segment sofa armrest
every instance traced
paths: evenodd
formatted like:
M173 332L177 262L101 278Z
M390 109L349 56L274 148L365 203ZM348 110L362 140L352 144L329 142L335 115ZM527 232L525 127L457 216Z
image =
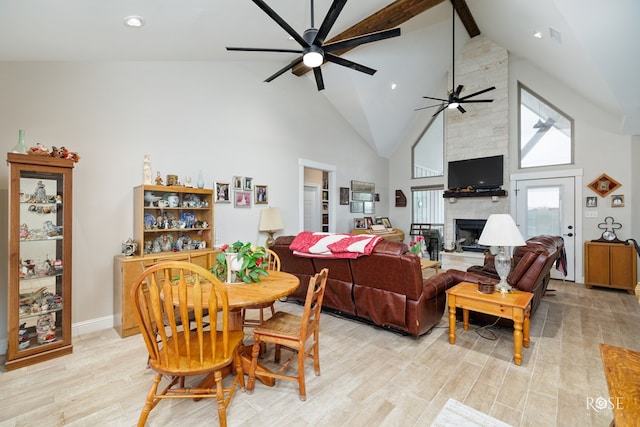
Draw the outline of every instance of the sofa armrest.
M427 299L434 297L440 293L443 292L461 282L479 283L481 282L498 283L499 279L489 278L483 275L473 273L454 269L449 269L448 271L442 272L423 280L423 294Z

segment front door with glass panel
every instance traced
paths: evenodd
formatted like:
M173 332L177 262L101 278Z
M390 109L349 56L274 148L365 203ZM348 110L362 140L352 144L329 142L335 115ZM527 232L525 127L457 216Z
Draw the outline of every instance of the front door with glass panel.
M539 235L558 235L563 237L567 258L567 276L563 277L561 273L554 268L551 269L551 277L557 279L575 280L575 246L574 183L574 177L524 180L516 180L516 221L521 232L526 239Z

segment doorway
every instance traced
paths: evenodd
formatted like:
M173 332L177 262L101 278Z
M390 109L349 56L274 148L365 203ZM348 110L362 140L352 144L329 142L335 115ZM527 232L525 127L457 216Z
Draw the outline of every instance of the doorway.
M581 224L579 220L580 216L575 214L580 212L575 200L580 200L581 195L575 195L580 188L577 184L577 176L549 177L540 177L533 179L520 176L512 179L512 185L515 195L515 204L516 222L525 239L538 235L558 235L563 237L567 259L567 274L564 278L561 273L553 267L551 271L551 277L555 279L562 279L574 281L578 278L582 279L582 246L575 243L581 241Z
M335 182L336 166L305 159L300 159L299 162L299 230L306 230L308 225L307 221L317 213L307 212L307 209L313 209L323 216L321 226L312 231L324 231L335 232L336 228L336 207L338 200ZM311 169L315 172L319 172L320 176L326 176L326 183L320 178L318 183L307 183L305 177ZM306 192L308 186L317 187L318 191L313 203L315 206L311 207L311 204L306 199L312 196ZM320 187L323 193L322 200L320 198Z
M304 188L304 196L303 200L304 206L304 214L303 231L320 231L321 223L320 219L319 194L319 188L315 186L305 185Z

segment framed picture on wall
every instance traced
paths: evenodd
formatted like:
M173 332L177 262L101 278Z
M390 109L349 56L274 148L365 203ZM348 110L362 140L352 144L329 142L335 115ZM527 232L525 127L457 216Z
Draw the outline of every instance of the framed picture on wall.
M597 207L597 197L595 196L587 196L586 199L586 207L588 208Z
M353 213L364 213L364 202L360 201L353 201L351 202L350 203L350 212Z
M233 180L233 189L236 190L242 190L243 186L243 181L244 181L242 176L234 176L232 182Z
M375 212L375 206L374 202L370 201L366 201L362 203L364 204L363 210L363 213L368 214L374 214Z
M215 195L215 203L230 203L230 183L216 182L214 186L216 192Z
M268 204L268 187L265 185L256 185L255 188L255 204Z
M245 177L244 180L243 186L243 190L249 191L253 190L253 178L247 177Z
M340 187L340 205L349 205L349 188L347 187Z
M624 195L612 195L611 198L611 206L614 207L624 207L625 202L624 201Z
M246 191L234 191L234 207L239 208L250 208L252 204L252 192Z

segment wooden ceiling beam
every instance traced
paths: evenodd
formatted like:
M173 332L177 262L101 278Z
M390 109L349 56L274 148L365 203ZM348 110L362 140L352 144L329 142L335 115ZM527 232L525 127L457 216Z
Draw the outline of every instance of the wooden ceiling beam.
M465 0L451 0L452 4L455 9L457 14L461 20L471 38L479 35L480 33L479 27L477 25Z

